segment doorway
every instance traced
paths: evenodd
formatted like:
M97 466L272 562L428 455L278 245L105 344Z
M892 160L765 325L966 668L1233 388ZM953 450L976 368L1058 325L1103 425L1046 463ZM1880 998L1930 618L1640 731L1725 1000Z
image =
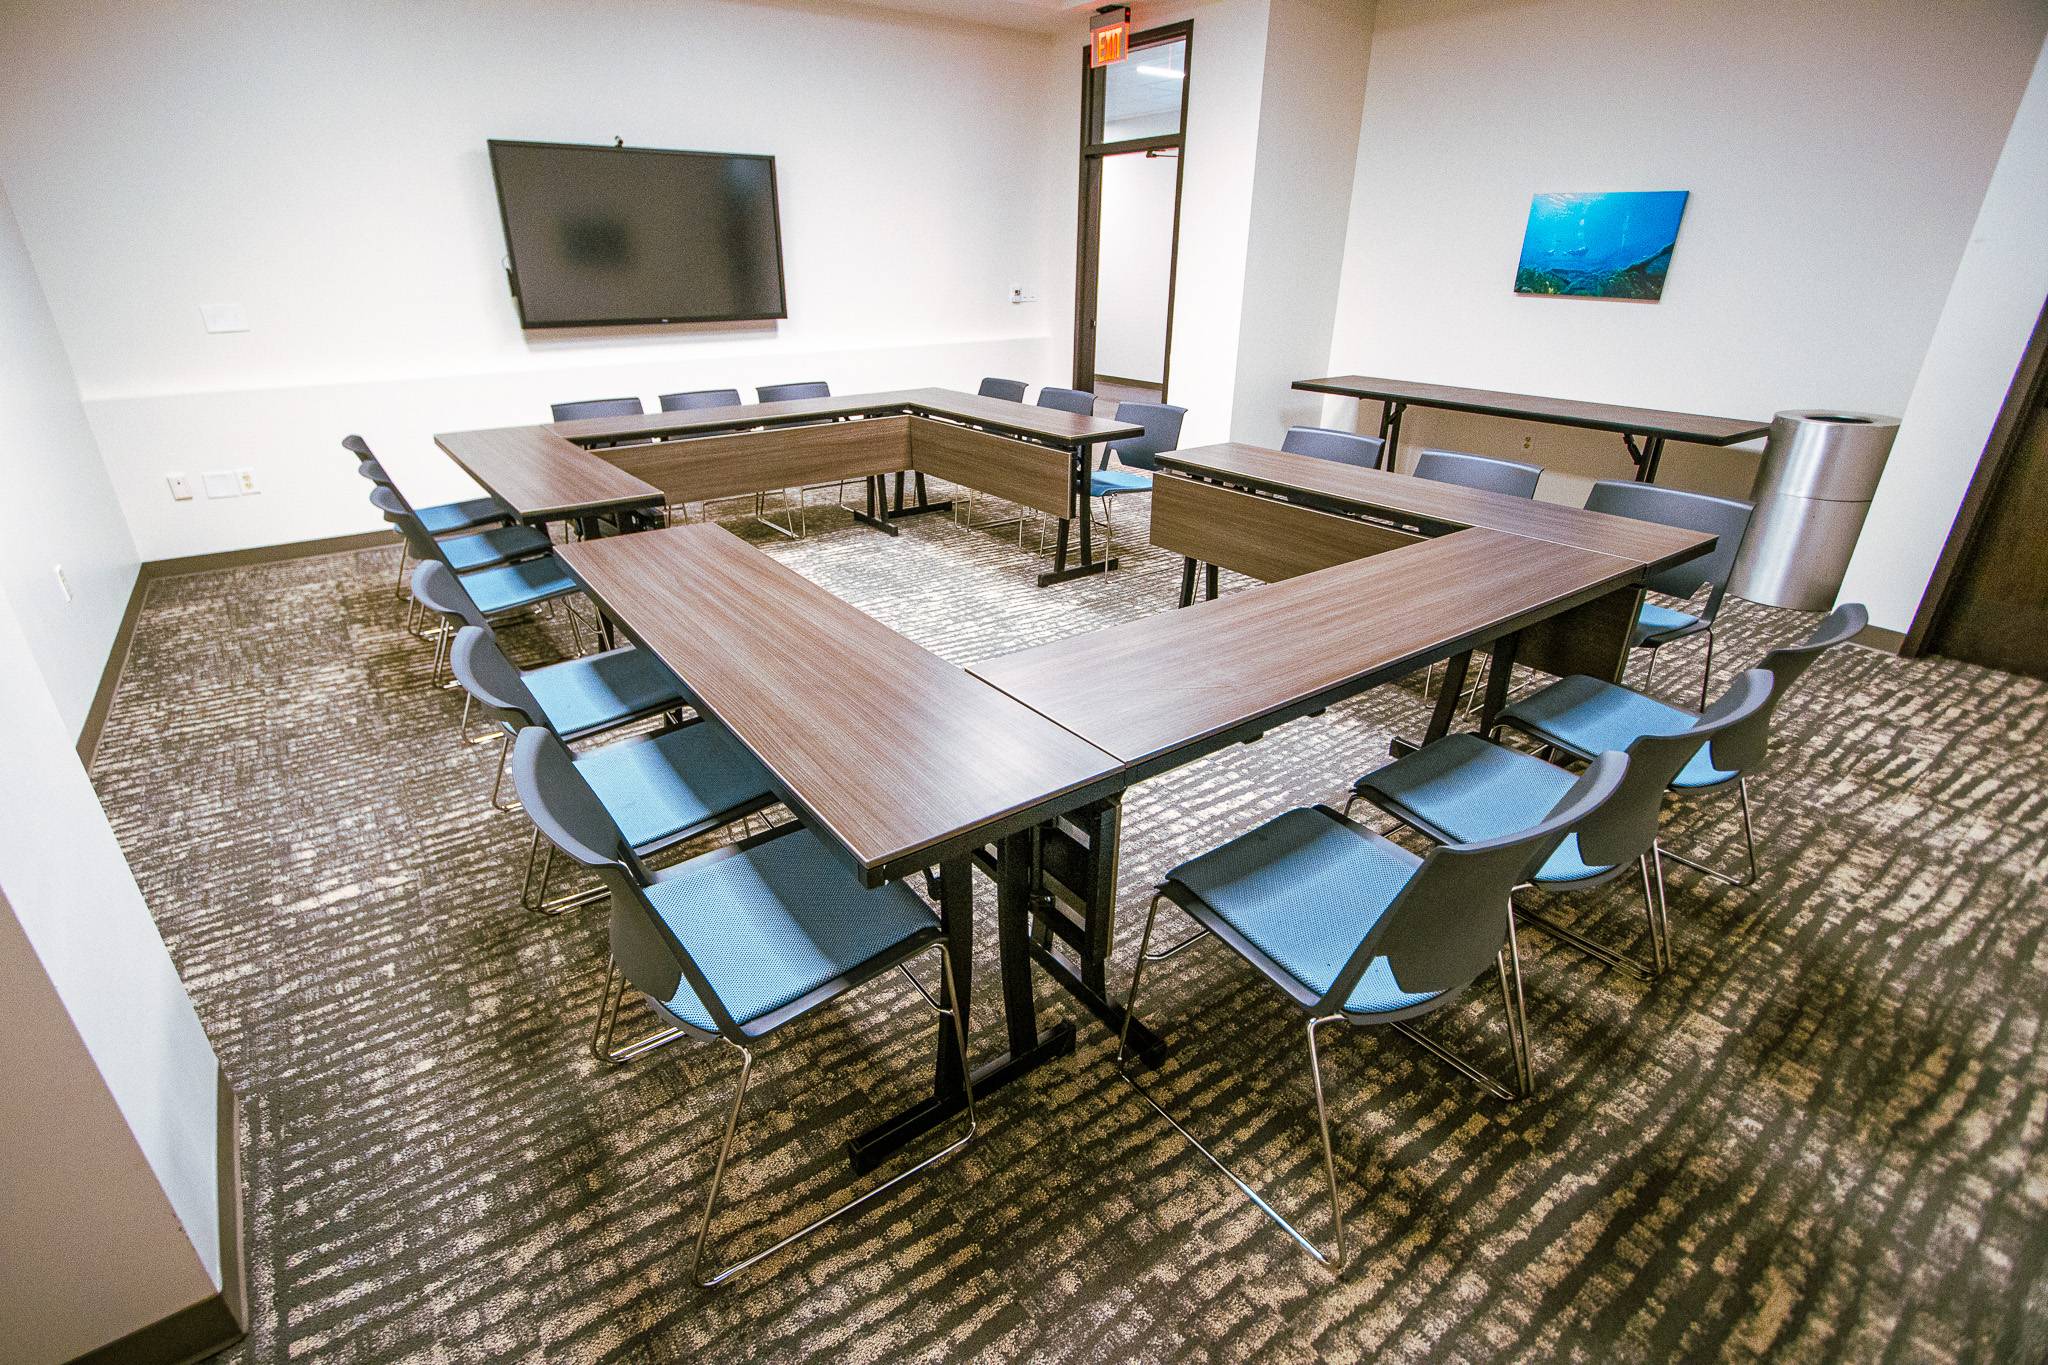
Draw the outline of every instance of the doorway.
M1166 401L1170 380L1170 347L1193 24L1184 22L1137 34L1124 61L1102 68L1087 67L1084 53L1073 386L1097 394L1098 410L1109 414L1120 401Z
M2048 680L2048 536L2041 531L2048 522L2048 309L2044 309L1987 445L1902 653L1931 653Z

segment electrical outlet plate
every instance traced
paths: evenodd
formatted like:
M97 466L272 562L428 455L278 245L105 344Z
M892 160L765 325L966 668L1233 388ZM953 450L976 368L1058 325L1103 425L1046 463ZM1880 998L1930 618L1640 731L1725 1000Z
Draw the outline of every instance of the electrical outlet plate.
M169 473L166 477L170 493L174 500L181 501L191 500L194 496L194 488L189 475L182 473Z
M241 305L236 303L220 303L216 304L200 304L200 310L205 329L208 333L217 334L246 332L250 330L245 313Z
M258 494L260 490L254 469L250 467L242 467L236 471L236 475L239 494L245 496Z
M1009 287L1008 300L1013 304L1019 304L1036 302L1038 297L1034 287L1024 284L1013 284Z

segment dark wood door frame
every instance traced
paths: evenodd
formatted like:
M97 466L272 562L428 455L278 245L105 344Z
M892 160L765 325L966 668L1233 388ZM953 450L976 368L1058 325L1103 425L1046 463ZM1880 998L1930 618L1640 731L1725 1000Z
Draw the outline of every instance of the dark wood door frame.
M1986 519L1990 501L2025 432L2029 416L2043 397L2043 386L2048 383L2048 304L2044 304L1943 548L1899 653L1913 658L1925 654L1955 596L1957 575Z
M1082 50L1082 96L1080 121L1078 235L1072 385L1092 392L1095 376L1095 335L1099 287L1102 165L1104 156L1172 149L1177 160L1165 327L1165 349L1161 371L1161 401L1167 401L1170 370L1188 110L1191 104L1193 21L1182 21L1149 30L1132 37L1130 61L1144 49L1178 40L1185 42L1179 128L1176 133L1107 143L1100 140L1107 69L1090 67L1087 47Z

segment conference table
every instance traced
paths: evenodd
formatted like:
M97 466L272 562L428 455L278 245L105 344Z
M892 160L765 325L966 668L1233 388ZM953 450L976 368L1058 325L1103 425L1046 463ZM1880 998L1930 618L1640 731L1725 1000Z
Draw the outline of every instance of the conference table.
M522 522L536 525L554 521L570 522L588 537L597 534L606 523L623 530L640 529L651 523L665 502L660 490L573 443L538 442L529 437L530 428L503 428L436 435L436 444L486 491L510 508Z
M1381 467L1392 470L1397 453L1402 417L1410 406L1464 412L1619 433L1634 465L1636 482L1654 482L1666 440L1725 447L1768 435L1769 423L1618 405L1357 375L1346 375L1294 381L1295 390L1381 402L1379 434L1383 442Z
M563 546L557 551L605 615L684 680L704 717L729 729L772 774L776 794L867 886L923 874L941 912L966 1012L972 1007L973 873L993 879L1006 1051L972 1070L977 1092L993 1091L1074 1048L1071 1022L1041 1030L1031 987L1034 963L1114 1032L1125 1022L1105 977L1113 942L1123 794L1130 786L1440 661L1450 669L1422 742L1449 732L1472 650L1493 651L1481 725L1502 707L1515 661L1557 671L1618 670L1646 573L1712 547L1714 537L1510 499L1463 489L1419 489L1420 480L1233 446L1174 455L1155 481L1155 502L1194 525L1178 498L1229 495L1194 518L1212 523L1210 538L1193 543L1212 565L1251 566L1276 582L960 668L944 662L717 525L685 525ZM855 1138L850 1155L865 1170L961 1109L965 1067L942 1028L931 1096ZM1317 547L1281 562L1239 551L1274 537ZM1164 1040L1133 1019L1131 1043L1147 1063L1164 1056ZM1284 482L1292 496L1350 509L1342 515L1271 492ZM1368 475L1370 502L1351 481Z
M672 505L860 479L866 486L866 509L854 512L855 520L894 535L897 520L951 508L924 496L927 474L976 489L1058 519L1053 568L1037 578L1041 586L1112 571L1117 560L1096 555L1089 494L1091 450L1105 443L1143 434L1142 426L938 388L925 388L598 418L436 436L440 447L497 496L499 483L526 497L529 484L543 491L550 511L572 502L585 510L629 498ZM905 502L905 475L916 476L917 502ZM886 484L895 478L893 503Z

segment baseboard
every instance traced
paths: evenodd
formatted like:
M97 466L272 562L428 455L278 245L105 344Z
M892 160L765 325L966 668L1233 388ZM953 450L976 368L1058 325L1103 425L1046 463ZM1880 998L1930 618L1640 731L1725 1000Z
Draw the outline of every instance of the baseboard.
M74 1358L72 1365L186 1365L207 1359L240 1342L246 1335L247 1309L239 1143L241 1129L239 1100L223 1072L219 1081L219 1118L217 1126L217 1178L219 1183L221 1291L108 1344Z
M1093 379L1097 383L1107 382L1129 387L1158 389L1162 388L1161 381L1144 380L1097 372Z
M389 529L314 540L210 553L144 562L140 578L148 580L340 553L380 548L398 544L397 534Z
M387 547L399 543L395 532L384 530L306 541L142 562L140 566L93 699L75 745L82 764L90 770L118 682L130 651L134 628L150 584L159 579L260 564Z

